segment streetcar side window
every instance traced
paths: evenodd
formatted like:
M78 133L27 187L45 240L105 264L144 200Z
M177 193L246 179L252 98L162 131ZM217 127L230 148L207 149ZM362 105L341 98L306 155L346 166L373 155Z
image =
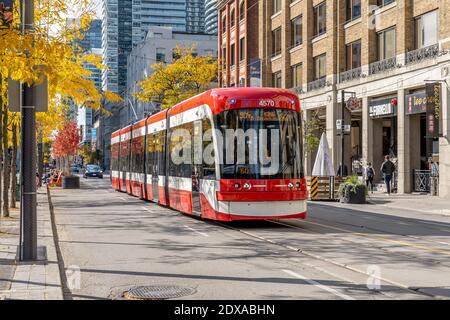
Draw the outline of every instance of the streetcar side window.
M193 123L191 122L170 129L169 156L169 176L192 178L192 155L191 148L192 150L193 128Z
M119 143L116 143L112 145L111 158L111 170L113 171L117 171L118 169L119 150Z
M143 173L143 164L144 156L143 152L144 152L143 148L144 144L143 142L143 138L142 136L140 137L134 138L132 144L133 144L132 151L132 172L137 173Z
M147 164L146 162L147 168L146 167L147 174L153 174L153 170L152 168L154 164L155 153L154 146L155 134L149 134L147 137Z
M166 165L165 160L166 137L166 131L160 131L159 133L158 131L158 136L156 149L157 151L155 161L157 160L158 170L158 174L162 176L166 176L165 169Z
M202 149L203 169L202 178L205 179L214 180L216 179L215 158L215 154L213 146L213 139L214 135L212 129L212 124L210 118L204 118L202 121Z

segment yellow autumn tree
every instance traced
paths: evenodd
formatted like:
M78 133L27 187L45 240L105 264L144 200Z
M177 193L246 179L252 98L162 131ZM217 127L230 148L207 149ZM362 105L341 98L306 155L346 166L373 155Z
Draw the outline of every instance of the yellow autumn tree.
M179 57L170 64L158 63L153 65L154 72L150 76L139 83L140 91L134 95L141 101L146 102L156 102L161 103L163 108L167 108L198 94L212 87L217 78L217 61L211 56L198 56L192 55L196 47L177 47L174 51L174 56Z
M0 122L0 131L1 137L0 150L4 159L8 158L9 141L15 140L9 138L9 132L17 133L20 125L20 117L14 116L14 121L7 121L11 116L7 109L8 104L7 89L7 79L16 80L29 85L33 84L40 84L46 77L48 81L49 101L49 112L37 114L37 129L40 142L51 141L53 134L64 121L63 117L66 113L67 101L71 101L77 105L96 109L100 109L104 100L117 101L121 98L113 93L99 91L93 82L88 79L91 73L84 65L91 64L99 68L105 68L101 63L101 58L84 52L78 44L88 29L95 14L95 3L90 0L43 0L35 1L35 26L33 31L25 33L20 29L20 0L14 0L13 21L7 25L0 25L0 104L2 118ZM7 190L5 196L5 190L9 188L9 175L11 164L6 161L3 170L3 214L7 216ZM74 17L71 23L66 17ZM2 186L0 174L0 195Z

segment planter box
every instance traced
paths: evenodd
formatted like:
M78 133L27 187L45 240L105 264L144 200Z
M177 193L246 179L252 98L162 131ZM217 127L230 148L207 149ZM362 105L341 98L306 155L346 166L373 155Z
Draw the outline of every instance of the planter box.
M62 188L65 189L79 189L80 187L80 178L77 176L69 176L65 177L62 177Z
M357 186L356 188L356 192L352 192L352 187L348 186L346 186L344 190L345 192L344 196L341 196L341 202L343 203L356 204L365 204L366 202L366 187L364 186Z

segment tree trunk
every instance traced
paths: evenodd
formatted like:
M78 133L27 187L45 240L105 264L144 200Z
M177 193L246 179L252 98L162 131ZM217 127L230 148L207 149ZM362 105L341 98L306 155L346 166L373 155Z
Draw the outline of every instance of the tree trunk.
M8 110L5 105L3 109L3 117L2 121L3 125L2 131L3 131L2 137L3 147L3 217L9 217L9 197L10 175L10 165L8 145Z
M16 195L17 175L16 176L17 169L17 163L16 163L18 147L17 142L17 126L14 122L12 125L12 138L13 150L11 162L11 192L10 207L12 208L16 208Z

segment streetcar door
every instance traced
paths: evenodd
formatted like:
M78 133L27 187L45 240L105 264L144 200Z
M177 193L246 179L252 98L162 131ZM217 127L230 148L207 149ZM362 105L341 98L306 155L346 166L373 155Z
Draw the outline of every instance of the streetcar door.
M200 183L202 168L202 124L201 120L193 123L194 126L193 131L193 143L191 144L192 148L193 162L191 166L192 170L192 210L194 215L201 216L200 191L201 186Z
M151 175L152 173L152 187L153 201L155 202L159 202L159 195L158 176L159 172L158 167L160 156L160 150L158 149L160 146L158 139L160 139L160 133L156 133L156 135L154 135L153 143L154 157L153 156L152 170Z

